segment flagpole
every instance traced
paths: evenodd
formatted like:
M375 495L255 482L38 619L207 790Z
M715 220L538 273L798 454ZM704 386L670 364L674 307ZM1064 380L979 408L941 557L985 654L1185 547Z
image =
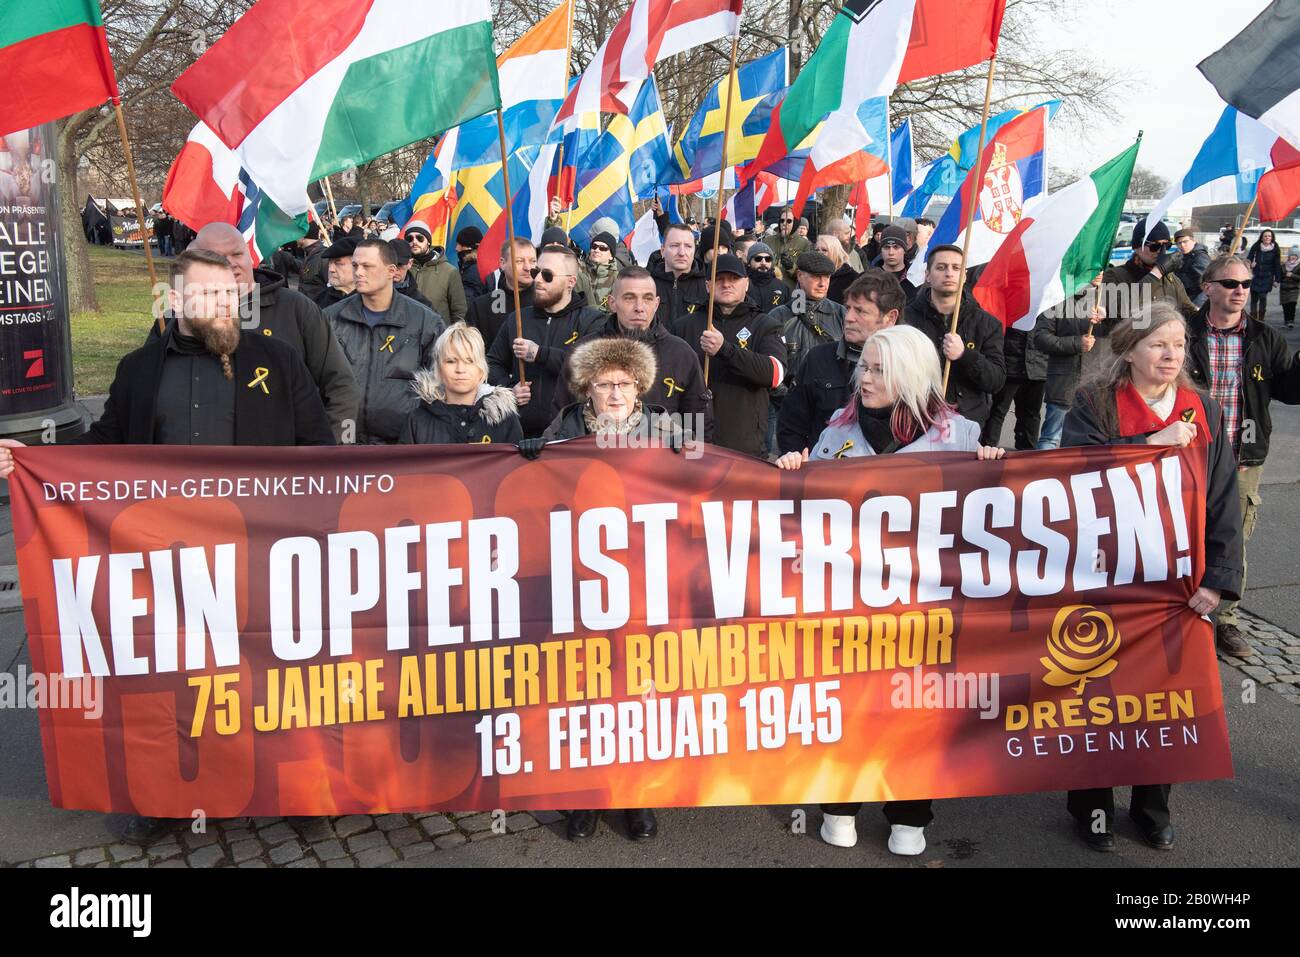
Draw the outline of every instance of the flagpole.
M519 277L515 274L515 235L512 208L513 196L509 178L507 149L502 108L499 106L496 112L498 124L499 140L502 163L503 184L505 193L505 205L504 214L506 218L507 240L509 252L510 272L513 277L512 285L515 311L516 339L523 339L521 304L519 285ZM521 385L527 385L524 357L517 357L519 372L519 381Z
M321 180L324 192L328 200L332 218L336 225L341 225L338 221L338 216L337 209L328 176Z
M120 100L114 100L114 107L118 129L125 156L129 180L137 213L146 265L155 302L159 296L158 281L150 243L152 232L146 222L146 213L140 192L130 143ZM164 310L155 309L159 334L165 332Z
M574 27L574 20L576 15L575 0L566 0L569 7L566 47L566 54L564 64L564 91L567 96L571 70L571 62ZM565 144L567 133L562 131L558 152L558 166L557 189L562 191L563 187ZM565 211L564 220L564 231L567 242L570 234L571 207Z
M996 62L996 49L989 61L977 153L963 220L964 239L956 302L952 315L949 332L956 335L966 280L968 258L976 200L979 192L979 179L982 169L982 155L985 143ZM942 391L946 395L953 360L945 359Z
M888 209L889 223L893 221L893 211L894 201L893 182L894 174L892 142L892 132L890 128L889 100L886 96L885 105L886 122L885 127L887 135L886 160L887 169ZM864 195L866 190L866 186L864 182Z
M1228 255L1235 255L1240 245L1242 235L1255 209L1258 198L1258 188L1256 193L1249 206L1243 218L1242 224L1236 229L1233 240Z
M736 79L735 75L739 40L739 23L736 32L733 36L726 90L726 105L724 111L724 123L717 203L718 212L714 222L713 256L711 262L708 305L706 316L706 329L711 332L714 327L713 318L715 303L716 276L721 234L720 226L725 186L725 173L729 163L729 145L731 112ZM704 382L707 389L709 379L710 363L711 356L706 354L704 358Z

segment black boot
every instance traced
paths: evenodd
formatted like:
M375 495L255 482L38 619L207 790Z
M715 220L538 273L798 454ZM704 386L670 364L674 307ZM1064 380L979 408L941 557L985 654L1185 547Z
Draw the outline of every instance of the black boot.
M1166 825L1160 828L1140 828L1143 839L1148 846L1160 850L1170 850L1174 842L1174 832L1171 825Z
M1090 822L1076 820L1076 827L1078 835L1085 845L1092 850L1100 852L1113 852L1116 846L1113 832L1108 828L1100 832L1094 831Z
M575 810L569 812L567 827L567 835L569 840L584 840L590 838L595 832L601 816L601 812L597 810Z
M122 841L142 846L150 845L169 833L175 823L173 819L148 817L133 814L127 821L121 837Z
M628 832L633 841L644 841L652 839L657 835L657 819L652 809L628 809L626 813Z

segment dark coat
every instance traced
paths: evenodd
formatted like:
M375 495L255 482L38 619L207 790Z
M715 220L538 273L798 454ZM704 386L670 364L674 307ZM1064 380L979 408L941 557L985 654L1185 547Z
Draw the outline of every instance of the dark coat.
M355 295L355 292L349 293L345 293L334 287L326 285L312 300L322 312L335 305Z
M573 347L579 340L596 332L602 324L603 312L588 306L582 293L575 293L567 306L557 314L545 314L534 305L524 308L522 315L523 338L538 343L539 351L534 361L525 364L525 377L531 388L531 399L519 409L524 435L531 438L541 435L552 420L553 393L563 374L564 364ZM487 353L490 383L494 385L512 387L518 383L518 361L512 352L516 329L513 322L501 326Z
M1201 399L1208 423L1212 423L1208 454L1205 536L1205 570L1199 586L1218 590L1226 599L1239 600L1243 576L1242 520L1237 483L1237 460L1226 440L1222 408L1203 393ZM1145 435L1122 437L1103 427L1103 421L1115 415L1102 416L1102 403L1108 401L1113 405L1113 395L1088 387L1079 390L1065 419L1061 441L1061 447L1120 444L1145 444Z
M495 341L498 332L508 318L512 327L514 326L514 299L513 290L504 285L491 290L470 302L466 318L466 324L479 330L483 337L486 349ZM533 290L532 285L520 290L520 306L525 310L532 306Z
M569 404L558 412L545 430L542 437L548 442L579 438L591 434L587 426L584 411L587 403L583 401ZM652 428L660 429L662 435L663 420L658 417L666 416L665 410L661 407L647 403L642 400L643 417L637 428L637 434L643 438L648 436Z
M235 389L235 446L335 445L335 441L320 395L298 353L287 344L251 331L243 332L232 360ZM69 444L154 444L157 401L168 340L175 330L174 323L163 336L156 336L120 360L101 418L82 436L63 440ZM267 372L260 385L252 386L263 370Z
M835 303L844 305L844 294L847 289L859 276L859 272L856 271L846 262L834 272L830 278L830 284L826 298Z
M709 295L706 277L701 271L693 270L680 278L665 270L661 264L658 269L650 268L660 300L660 305L655 318L670 328L680 318L697 312L702 313L707 310Z
M426 370L416 372L414 388L421 401L404 423L398 441L402 444L516 444L524 438L512 390L498 387L484 386L473 406L452 405L433 396L434 376Z
M1202 276L1209 264L1211 258L1207 248L1204 245L1197 243L1190 254L1184 254L1180 251L1174 254L1169 271L1181 281L1188 296L1193 302L1203 294L1201 286Z
M1047 356L1036 347L1032 333L1013 328L1004 331L1004 352L1007 378L1035 382L1045 381L1047 374Z
M1251 290L1252 294L1261 295L1270 292L1274 284L1280 282L1282 277L1282 259L1280 246L1275 242L1273 248L1267 251L1257 244L1251 248L1248 255L1253 271Z
M993 398L1003 387L1006 377L1003 344L1003 329L1001 321L983 309L967 291L961 304L957 332L967 346L962 358L953 362L946 397L966 419L983 426L991 411ZM939 314L933 305L929 287L923 287L905 307L901 322L925 333L939 353L941 366L946 362L941 347L943 336L949 332L950 317Z
M787 357L779 323L769 316L756 311L746 302L741 302L729 316L718 310L714 317L715 326L725 337L719 353L711 359L708 385L713 394L714 444L762 458L766 438L771 391L784 381ZM703 310L681 316L669 329L692 347L703 366L704 354L698 345L708 320Z
M768 315L780 323L787 353L787 374L779 394L784 395L789 386L796 380L796 373L808 351L819 345L836 342L842 337L845 306L825 298L809 306L807 300L800 291L795 291L791 304L768 311ZM796 311L796 305L802 305L802 311Z
M351 296L326 310L325 314L350 363L361 394L355 439L357 444L390 444L396 442L403 424L419 402L411 384L416 371L431 364L433 343L444 329L444 321L431 310L394 290L389 308L383 320L372 327L367 322L362 311L363 301L360 295Z
M1282 274L1279 297L1282 304L1295 303L1300 300L1300 263L1292 270L1288 270L1284 261L1282 265Z
M1241 444L1238 457L1242 466L1262 465L1268 455L1271 433L1270 401L1276 400L1291 405L1300 404L1300 362L1281 333L1265 323L1247 319L1241 374L1242 392L1241 421L1253 420L1255 441ZM1209 392L1208 303L1188 324L1186 363L1188 374L1199 389Z
M747 299L758 311L766 312L789 303L791 295L791 288L771 272L764 273L748 268L750 283Z
M834 413L846 404L852 391L852 377L857 358L850 356L846 342L842 339L814 346L805 355L794 382L781 404L777 425L777 451L781 454L813 448Z
M1123 263L1106 269L1102 276L1103 300L1109 309L1113 304L1117 310L1114 315L1108 314L1107 318L1121 320L1129 318L1137 311L1133 306L1138 304L1128 292L1133 286L1144 285L1152 286L1151 296L1154 301L1167 301L1188 318L1196 313L1196 308L1188 296L1183 283L1175 274L1163 273L1158 277L1134 257ZM1146 290L1139 290L1144 296Z
M480 296L484 295L487 291L485 284L479 275L477 253L472 252L460 255L457 266L460 272L464 293L467 303L471 303Z
M688 428L696 415L704 416L704 441L712 441L713 421L711 396L703 380L703 372L695 351L685 341L669 332L659 320L653 320L647 332L647 337L643 340L654 352L656 360L656 383L641 397L644 401L669 413L683 416L683 425ZM612 338L625 335L615 315L610 314L596 331L580 340L579 344L595 338ZM575 401L566 374L557 385L552 402L553 410L558 412Z

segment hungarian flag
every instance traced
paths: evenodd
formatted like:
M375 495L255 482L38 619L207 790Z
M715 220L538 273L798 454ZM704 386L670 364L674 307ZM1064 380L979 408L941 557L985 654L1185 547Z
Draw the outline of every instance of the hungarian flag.
M984 269L972 293L986 310L1002 319L1005 327L1031 331L1039 314L1065 301L1085 286L1107 265L1140 144L1136 144L1086 177L1048 197L1031 215L1023 217Z
M6 133L25 130L120 97L97 0L9 0L0 16L0 74L5 80L0 86L0 132Z
M236 226L244 236L255 264L269 258L276 248L303 235L307 227L305 216L294 219L287 216L265 196L233 152L226 147L205 124L199 123L191 132L186 143L170 168L163 194L163 206L171 214L196 231L213 222L223 222Z
M1214 86L1222 98L1243 113L1260 121L1292 144L1300 144L1300 21L1294 0L1275 0L1230 42L1198 64L1198 69Z
M847 0L776 111L759 154L749 168L756 171L768 169L795 150L823 119L827 122L819 139L827 137L827 145L811 157L815 170L822 170L868 146L871 138L856 117L859 106L872 98L890 96L899 83L960 69L989 58L995 52L1006 0L966 0L958 5L947 0Z
M307 183L365 162L498 108L501 102L493 41L490 0L317 0L306 13L300 0L260 0L171 87L174 93L232 150L270 198L292 217L307 211Z

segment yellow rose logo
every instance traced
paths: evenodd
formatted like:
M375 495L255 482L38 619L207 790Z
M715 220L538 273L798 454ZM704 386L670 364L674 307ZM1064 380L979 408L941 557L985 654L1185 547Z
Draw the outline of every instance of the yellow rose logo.
M1058 611L1047 639L1048 656L1040 659L1047 671L1043 682L1054 687L1065 687L1073 684L1075 693L1081 694L1087 680L1104 677L1112 672L1119 663L1114 657L1122 640L1110 616L1092 606L1082 605L1064 606Z

